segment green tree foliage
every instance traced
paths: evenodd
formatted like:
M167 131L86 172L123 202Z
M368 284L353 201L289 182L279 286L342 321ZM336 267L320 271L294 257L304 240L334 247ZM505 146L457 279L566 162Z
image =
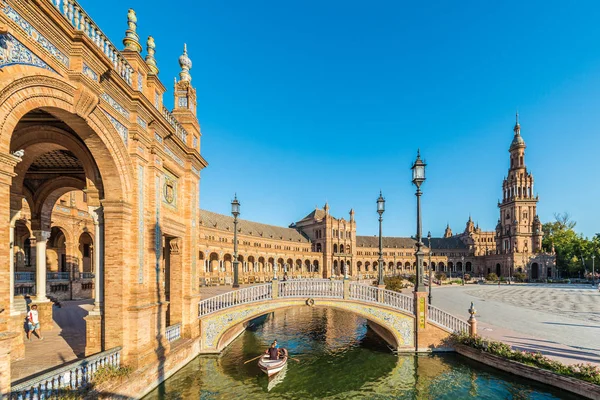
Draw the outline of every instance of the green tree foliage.
M600 235L596 234L592 239L584 238L583 235L575 232L576 222L571 219L568 213L560 214L556 213L554 222L544 223L543 228L544 236L542 246L544 251L551 252L553 247L556 253L557 265L560 271L567 271L569 276L574 277L579 275L583 276L584 270L591 271L592 267L592 254L596 255L598 263L600 265L600 258L598 258L598 251L600 248Z

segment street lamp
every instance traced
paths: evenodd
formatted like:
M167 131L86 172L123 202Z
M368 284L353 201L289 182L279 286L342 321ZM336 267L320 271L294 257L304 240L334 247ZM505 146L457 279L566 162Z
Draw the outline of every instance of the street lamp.
M417 264L416 275L415 292L423 292L423 253L421 249L422 245L421 238L421 221L420 198L422 194L420 187L426 179L425 174L425 170L426 164L421 160L419 150L417 156L417 157L412 167L411 166L413 180L412 178L413 185L414 183L417 188L416 192L417 202L417 233L416 238L417 242L416 245L417 249L415 255Z
M378 275L379 277L378 282L378 286L384 287L385 285L383 274L383 265L384 259L383 261L382 240L382 215L385 210L385 200L382 196L381 190L380 195L377 201L377 212L379 215L379 248L378 271Z
M592 261L592 286L595 286L595 254L593 254L591 255Z
M238 267L239 269L238 252L237 229L237 218L240 213L240 203L237 199L237 195L235 193L234 199L231 203L231 208L232 206L231 212L234 217L234 253L233 270L234 276L232 288L239 288L239 274Z
M429 230L427 236L428 240L429 252L429 288L428 301L430 305L432 302L432 282L433 284L432 277L432 272L431 253L432 249L431 244L431 234Z
M461 256L461 285L465 286L464 285L464 272L465 268L464 263L464 256L465 255Z

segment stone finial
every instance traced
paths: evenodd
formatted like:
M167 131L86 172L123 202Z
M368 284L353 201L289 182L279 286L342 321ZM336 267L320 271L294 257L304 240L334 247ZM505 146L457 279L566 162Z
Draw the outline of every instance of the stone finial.
M150 70L150 74L157 75L158 75L159 71L154 57L155 51L155 44L154 40L152 36L149 36L147 42L147 55L145 59L147 65L149 66Z
M123 40L123 44L125 45L125 49L135 51L139 53L141 52L142 48L139 42L139 37L137 33L136 34L137 18L134 9L129 9L127 14L128 26L125 37Z
M189 71L192 67L192 62L188 56L187 53L187 47L185 43L184 44L184 48L183 53L179 58L179 64L181 68L181 72L179 73L180 81L192 82L191 81L191 76L189 72Z

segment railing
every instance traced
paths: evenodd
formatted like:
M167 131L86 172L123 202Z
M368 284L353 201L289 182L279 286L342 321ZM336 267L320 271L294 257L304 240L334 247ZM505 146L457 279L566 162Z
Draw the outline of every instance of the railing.
M75 0L49 0L70 23L76 29L81 31L90 38L93 43L105 54L112 63L114 68L125 81L131 86L133 86L133 80L132 76L133 70L131 66L112 43Z
M449 331L459 333L465 332L469 332L469 323L458 318L446 312L435 307L430 305L428 315L428 320Z
M95 278L95 274L91 272L81 272L80 274L80 278L83 279L93 279Z
M166 333L165 335L168 341L171 342L180 339L181 335L181 323L177 323L166 328Z
M246 288L235 291L229 292L203 300L199 304L199 317L207 315L235 305L255 302L272 299L272 283L267 283Z
M164 117L167 121L175 130L175 134L187 145L187 137L188 133L178 121L171 113L167 108L163 106L162 109L162 113Z
M310 280L284 281L278 282L279 297L316 297L343 298L343 281L334 281L326 279L312 279Z
M351 283L349 289L350 299L381 304L397 309L413 313L414 308L413 297L408 296L394 291L358 283Z
M15 282L19 283L20 282L34 282L35 280L35 273L31 272L15 272Z
M99 368L107 366L119 367L120 363L120 356L121 346L110 350L106 351L75 362L56 369L47 373L11 387L11 392L6 398L10 400L33 399L45 399L58 394L58 389L78 389L86 387L91 381L94 375Z
M50 281L68 281L70 280L69 273L70 272L47 272L47 280Z

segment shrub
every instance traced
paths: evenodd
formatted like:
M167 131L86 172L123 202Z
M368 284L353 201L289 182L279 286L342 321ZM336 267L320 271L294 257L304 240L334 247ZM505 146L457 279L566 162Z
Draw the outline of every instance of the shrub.
M440 280L445 280L447 279L447 275L443 272L437 272L435 275L435 277L436 279L442 281Z
M465 273L463 277L465 281L469 281L471 279L471 275L467 273Z
M389 290L400 292L400 291L407 286L404 283L402 278L398 276L395 276L391 277L384 277L385 287L388 291Z
M127 366L117 366L107 365L97 369L96 373L93 376L92 381L95 386L104 382L125 378L132 372L132 368Z
M494 273L490 273L486 276L486 280L491 281L496 281L498 280L498 276Z
M525 282L525 281L527 278L526 274L525 274L521 272L517 272L514 274L514 278L516 282Z
M534 353L512 349L512 347L504 343L491 341L484 339L479 336L470 336L464 332L460 334L452 334L451 339L458 343L498 356L532 366L548 370L561 375L572 377L600 385L600 368L591 364L587 364L565 365L557 361L551 359L543 355L539 352Z

